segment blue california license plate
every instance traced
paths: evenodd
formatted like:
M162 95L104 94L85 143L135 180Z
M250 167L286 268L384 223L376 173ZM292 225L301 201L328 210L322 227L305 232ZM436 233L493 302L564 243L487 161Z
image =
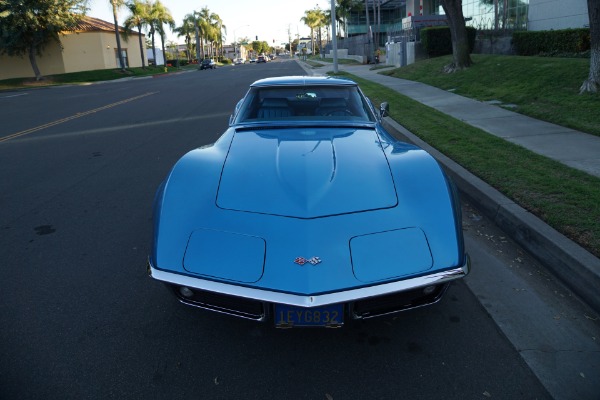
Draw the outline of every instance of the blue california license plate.
M282 328L309 326L338 327L343 324L344 311L343 304L335 304L312 308L306 308L293 306L282 304L275 304L275 326Z

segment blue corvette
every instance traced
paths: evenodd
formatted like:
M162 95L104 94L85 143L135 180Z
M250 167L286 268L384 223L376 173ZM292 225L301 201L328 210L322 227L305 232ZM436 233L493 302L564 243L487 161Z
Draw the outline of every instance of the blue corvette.
M259 80L252 85L231 116L229 129L214 144L190 151L177 162L157 192L154 205L154 234L148 268L150 276L169 285L182 303L256 321L271 321L278 327L313 326L338 327L350 319L365 319L435 303L441 298L450 282L469 274L469 260L463 244L459 201L454 187L436 161L420 148L396 140L382 128L381 119L388 109L384 102L378 112L353 81L329 77L286 77Z

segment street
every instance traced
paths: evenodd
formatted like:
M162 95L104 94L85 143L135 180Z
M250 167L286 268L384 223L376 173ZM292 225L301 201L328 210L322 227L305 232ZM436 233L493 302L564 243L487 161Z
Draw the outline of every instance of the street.
M277 330L271 325L244 321L180 305L164 286L146 276L146 261L151 238L153 193L176 161L189 150L214 142L227 127L229 115L252 82L263 77L305 74L295 61L281 61L260 64L248 64L144 79L0 93L0 394L0 399L179 399L183 398L244 399L472 399L483 398L510 399L598 399L600 327L590 312L480 215L472 204L464 204L466 244L473 258L473 276L452 284L441 303L386 318L351 324L336 330L305 329ZM555 327L569 341L572 330L562 324L576 319L580 342L566 350L549 338L545 323ZM494 263L511 269L511 281L502 281L485 269ZM523 308L548 320L528 321L521 309L516 319L511 307ZM546 315L548 304L554 305L566 314ZM553 354L559 356L549 362L566 362L551 369L543 366ZM565 371L564 381L550 374ZM581 354L589 361L584 365L578 364ZM547 349L536 338L547 341Z

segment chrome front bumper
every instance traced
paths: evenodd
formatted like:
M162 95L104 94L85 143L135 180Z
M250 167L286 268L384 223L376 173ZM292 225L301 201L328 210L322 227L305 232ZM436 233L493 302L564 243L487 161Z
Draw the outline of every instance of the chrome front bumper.
M152 278L168 284L215 293L222 295L249 299L266 303L276 303L308 308L340 303L349 303L390 294L409 291L430 286L440 286L464 277L470 272L470 259L467 253L463 266L444 271L399 281L329 293L316 295L301 295L278 292L265 289L260 289L240 286L219 282L206 280L164 271L155 268L148 261L148 273Z

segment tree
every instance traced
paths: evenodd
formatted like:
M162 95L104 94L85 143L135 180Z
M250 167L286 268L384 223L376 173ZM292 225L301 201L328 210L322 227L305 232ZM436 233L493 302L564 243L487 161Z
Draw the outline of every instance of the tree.
M368 2L369 1L365 0L365 9L367 38L369 47L368 51L369 57L366 57L368 61L370 56L374 53L371 34L371 26L369 18L369 13Z
M126 67L124 61L121 44L120 39L119 27L118 22L118 9L125 5L125 0L109 0L112 6L114 23L115 34L117 46L118 57L121 71L126 73Z
M130 31L134 27L138 28L139 36L139 44L142 64L142 68L145 69L145 61L142 38L142 28L148 24L148 9L149 5L146 1L140 0L133 0L126 4L127 8L130 10L131 14L126 20L124 24L126 31Z
M209 34L211 29L210 20L210 11L207 6L200 10L202 11L196 13L196 21L199 33L200 39L201 53L201 57L204 58L205 56L205 51L204 44L206 39Z
M178 37L184 36L186 45L187 53L187 58L190 63L192 60L192 51L193 47L192 40L192 36L195 32L195 19L193 14L187 14L184 18L181 26L175 28L173 32L177 33Z
M211 24L213 28L213 32L215 33L215 41L217 44L218 50L221 56L223 55L223 45L224 37L227 33L227 29L219 15L215 13L211 13Z
M365 5L362 0L336 0L339 5L339 10L336 6L336 16L342 19L343 29L347 37L347 21L350 16L352 12L360 13L364 10ZM341 28L339 31L341 36Z
M158 31L161 41L161 45L162 49L163 59L166 63L165 38L165 34L164 25L167 24L171 29L175 29L175 23L173 18L169 10L162 4L160 0L156 0L150 7L149 18L149 24L151 27L153 42L153 50L154 48L154 33ZM155 49L154 52L155 57Z
M311 42L311 50L314 54L315 49L314 40L314 31L316 27L320 24L320 18L315 9L305 11L305 15L299 20L310 28Z
M322 28L326 26L327 26L328 23L326 14L320 9L316 8L314 11L317 20L316 22L316 26L315 26L318 30L318 44L319 54L323 53L322 52Z
M23 56L27 54L37 81L43 78L36 61L36 56L41 55L46 47L52 43L56 43L62 48L60 37L61 32L74 31L87 10L85 0L1 0L0 5L0 54L6 54L10 56Z
M262 54L267 53L269 52L270 48L269 44L265 41L254 41L251 43L251 47L254 52L258 54Z
M335 20L337 36L339 37L341 36L342 26L346 17L348 16L349 10L343 7L343 0L336 0L335 10L336 22ZM331 9L327 9L325 12L328 22L331 22Z
M590 43L591 47L589 75L580 88L580 93L590 92L597 93L600 88L600 2L597 0L587 0L590 31Z
M443 8L446 15L451 34L452 47L453 53L453 61L451 64L444 66L444 72L450 73L470 67L472 63L466 27L462 9L462 0L440 0Z

